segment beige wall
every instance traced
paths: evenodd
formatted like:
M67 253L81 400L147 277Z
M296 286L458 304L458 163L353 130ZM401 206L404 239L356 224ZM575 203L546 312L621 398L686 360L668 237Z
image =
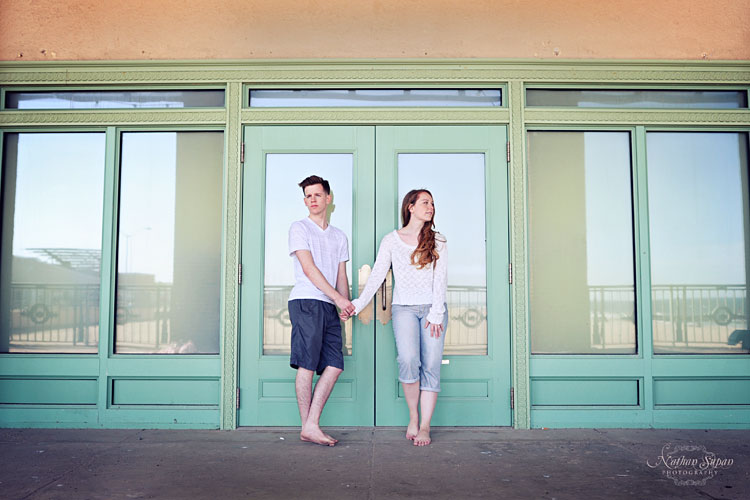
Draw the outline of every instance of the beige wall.
M0 0L0 60L248 59L253 58L603 58L646 59L750 59L750 0L310 0Z

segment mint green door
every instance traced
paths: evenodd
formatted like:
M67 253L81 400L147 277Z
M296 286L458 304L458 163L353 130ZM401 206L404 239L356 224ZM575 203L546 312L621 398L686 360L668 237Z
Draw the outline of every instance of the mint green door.
M243 220L239 395L239 425L299 425L292 370L288 364L290 330L286 301L293 282L292 265L286 246L289 223L307 216L298 182L312 173L330 180L333 197L330 223L344 230L350 242L349 279L356 296L366 276L366 266L372 266L380 239L398 226L398 204L406 191L418 187L430 189L435 197L437 229L447 235L450 255L448 305L450 317L442 373L442 391L433 421L434 425L511 425L510 397L510 365L506 129L502 126L250 126L245 129L246 158L243 175ZM364 314L345 323L345 367L322 416L322 425L403 425L408 411L397 378L396 355L390 320L391 287L384 286Z
M352 270L371 257L374 244L374 128L366 126L250 126L245 129L245 159L243 175L243 222L239 390L239 425L299 425L294 380L296 372L289 366L289 348L291 330L286 303L294 281L287 243L289 224L308 215L298 183L307 176L317 174L330 181L333 196L329 219L331 224L343 230L349 239L350 260L348 264L348 274L351 284ZM354 425L369 426L374 424L374 347L372 330L350 320L345 329L345 369L332 392L321 419L322 425Z
M441 390L432 425L511 426L510 391L509 279L506 129L502 126L389 126L377 128L376 232L378 241L399 224L400 201L409 190L426 188L432 193L435 204L435 226L448 240L448 281L447 304L449 316L441 376ZM402 425L408 421L408 412L397 376L396 352L391 322L376 321L376 424L381 425ZM389 296L386 288L386 300L376 304L376 310L387 315Z

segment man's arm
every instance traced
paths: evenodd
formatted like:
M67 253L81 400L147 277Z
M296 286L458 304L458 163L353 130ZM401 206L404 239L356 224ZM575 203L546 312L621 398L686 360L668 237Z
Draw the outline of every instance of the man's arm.
M350 299L350 294L349 285L346 267L346 262L340 262L339 265L336 290L346 299Z
M337 286L338 290L331 286L315 264L310 250L297 250L295 253L307 278L320 290L327 296L333 300L337 307L347 314L352 314L354 311L354 305L349 301L348 282L346 275L345 262L340 263L339 272L339 276L337 280ZM341 291L341 266L344 266L343 279L346 286L344 294Z
M337 279L337 284L336 289L341 295L347 299L350 299L350 294L349 285L346 267L346 262L342 260L339 264ZM352 310L349 312L345 312L343 309L340 314L341 320L346 321L354 312L354 306L352 303Z

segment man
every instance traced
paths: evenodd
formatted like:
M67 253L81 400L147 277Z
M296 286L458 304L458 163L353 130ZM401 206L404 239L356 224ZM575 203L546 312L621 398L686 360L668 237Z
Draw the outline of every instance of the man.
M300 436L301 440L334 447L337 441L319 428L319 420L324 406L343 368L342 336L340 318L335 306L341 309L341 314L353 315L354 307L349 298L349 287L345 264L349 259L347 238L343 231L328 224L326 217L328 206L331 202L330 184L319 176L309 176L299 184L303 191L305 204L309 211L309 216L292 224L289 231L289 251L294 261L295 285L290 294L288 306L292 329L290 365L297 370L295 387L302 426ZM313 394L312 388L313 371L320 375Z

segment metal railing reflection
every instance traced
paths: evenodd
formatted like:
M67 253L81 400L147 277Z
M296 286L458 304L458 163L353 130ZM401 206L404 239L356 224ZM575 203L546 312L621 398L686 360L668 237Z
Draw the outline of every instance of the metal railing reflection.
M657 352L750 352L750 331L748 327L747 288L741 285L657 285L652 288L652 323L654 347ZM97 352L99 333L99 285L74 285L14 284L10 287L9 352ZM119 349L138 351L166 349L172 342L170 315L172 285L120 285L118 291L115 325ZM590 340L592 347L603 350L613 350L634 345L634 287L606 286L591 286L589 290L591 327ZM446 335L445 354L485 355L487 351L487 315L485 287L449 287L447 295L449 323ZM292 287L280 286L264 288L264 353L269 354L288 354L291 331L286 302ZM352 339L352 322L345 322L345 351L351 355Z
M590 333L590 343L592 348L604 350L635 351L635 327L634 288L626 286L589 286Z
M445 355L485 355L487 351L487 326L486 287L448 287L446 301L448 305L449 319L445 342ZM264 354L288 354L290 350L291 326L288 315L287 306L288 297L291 291L292 286L265 286L264 291ZM345 326L345 353L350 355L352 346L352 321L346 321Z
M96 352L98 348L99 316L99 298L100 288L98 284L70 285L25 284L12 284L10 288L10 307L8 340L10 352Z
M750 338L748 330L747 287L743 285L654 285L652 289L652 307L654 348L656 352L727 352L750 351Z
M747 288L741 285L653 285L651 299L653 340L655 352L736 352L750 349L750 336L746 306ZM589 291L591 322L590 340L592 347L604 350L633 346L635 342L634 288L625 286L590 286Z
M9 352L94 352L98 351L99 327L99 305L100 288L98 284L92 285L13 284L10 288L10 320L8 336ZM170 313L172 285L141 285L125 286L119 285L115 320L118 345L133 350L158 349L171 343Z
M117 352L173 352L170 346L172 342L171 317L171 302L172 285L118 285L116 307L116 338Z

